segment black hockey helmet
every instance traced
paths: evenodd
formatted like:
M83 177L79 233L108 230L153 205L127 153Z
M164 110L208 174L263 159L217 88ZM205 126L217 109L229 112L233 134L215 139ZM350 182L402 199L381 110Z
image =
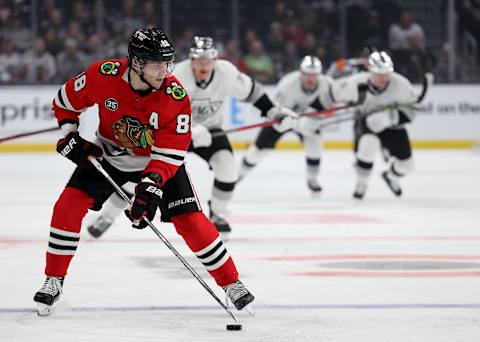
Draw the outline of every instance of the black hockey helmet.
M156 28L149 28L145 29L137 29L131 36L128 46L128 57L129 65L131 66L133 58L137 59L141 67L144 67L146 61L158 61L173 62L175 49L172 43L163 30Z

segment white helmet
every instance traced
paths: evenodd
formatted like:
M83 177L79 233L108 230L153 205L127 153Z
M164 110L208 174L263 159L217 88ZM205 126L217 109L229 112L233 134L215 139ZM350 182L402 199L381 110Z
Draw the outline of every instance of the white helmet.
M302 73L311 74L321 74L322 72L322 64L319 58L315 56L308 55L303 58L303 59L300 64L300 70Z
M368 68L370 72L380 74L389 74L394 71L393 63L389 55L384 51L375 51L369 55L368 62Z
M209 37L205 37L195 36L193 40L189 55L190 58L203 58L214 59L218 57L218 51L215 46L213 38Z

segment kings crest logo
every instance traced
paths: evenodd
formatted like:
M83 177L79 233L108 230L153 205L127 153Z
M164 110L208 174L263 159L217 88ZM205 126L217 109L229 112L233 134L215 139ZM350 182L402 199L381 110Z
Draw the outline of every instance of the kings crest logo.
M105 107L110 110L112 111L116 111L117 110L119 105L117 100L113 98L109 98L105 100Z
M128 148L147 148L154 144L153 135L153 131L149 125L142 124L140 121L135 118L127 116L124 117L115 121L112 126L115 138L119 140L123 147Z
M181 85L176 82L171 82L165 89L166 94L170 95L172 98L178 101L183 100L186 96L187 95L185 90Z
M119 73L119 69L118 68L120 67L121 63L117 61L107 61L103 63L102 63L99 69L99 72L104 75L110 76L114 76L118 74Z

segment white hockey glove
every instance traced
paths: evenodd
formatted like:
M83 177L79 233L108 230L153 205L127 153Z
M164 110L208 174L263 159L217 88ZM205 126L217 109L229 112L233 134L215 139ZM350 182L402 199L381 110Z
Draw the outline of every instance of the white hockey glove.
M297 113L285 107L276 106L271 108L266 115L269 120L280 120L280 122L273 125L274 129L280 132L284 132L290 129L295 129L298 125L298 121L299 117Z
M196 125L191 128L192 137L192 143L194 148L207 147L209 147L212 143L212 138L211 134L207 128L205 126L201 125Z
M379 133L390 127L397 125L399 122L399 114L397 110L390 111L384 111L378 112L371 114L366 117L366 124L369 129L374 133Z
M320 121L312 118L306 117L301 117L298 121L298 126L296 130L301 134L304 136L308 136L319 135L320 133Z

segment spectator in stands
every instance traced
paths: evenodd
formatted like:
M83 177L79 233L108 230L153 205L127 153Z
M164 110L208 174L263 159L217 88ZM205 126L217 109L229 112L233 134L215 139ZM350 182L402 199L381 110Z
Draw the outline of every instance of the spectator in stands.
M282 76L292 71L297 70L299 65L300 65L301 59L298 54L297 46L294 41L290 40L286 42L284 56L282 66L281 75L279 76Z
M20 17L16 16L11 18L10 22L7 24L7 28L4 32L4 37L8 39L12 42L14 49L18 51L24 51L31 46L31 32L26 26L22 24L22 21Z
M11 16L12 9L11 8L7 2L7 0L0 0L0 33L4 30Z
M118 34L124 32L124 28L128 26L136 29L140 27L144 27L145 23L142 18L138 15L137 10L141 7L136 4L135 0L123 0L122 6L122 10L117 12L117 14L109 17L110 21L110 25L113 29L114 33Z
M84 1L80 0L77 0L73 2L72 15L69 19L69 22L76 22L76 25L78 25L83 35L89 35L94 33L96 29L90 8L86 5ZM78 40L82 42L85 41L85 37L83 40Z
M70 21L68 26L67 37L75 39L78 42L79 46L83 46L86 40L86 38L85 34L80 25L77 21Z
M3 84L18 84L21 80L24 73L24 66L23 61L20 54L14 50L13 42L8 38L3 40L1 49L2 53L0 55L0 82Z
M251 42L249 48L249 53L245 57L245 68L247 73L253 78L258 81L262 83L266 83L273 82L275 73L273 61L264 51L262 42L257 39Z
M64 48L64 44L62 43L62 39L59 37L58 32L53 28L46 30L44 37L47 51L53 55L53 56L57 56L63 49Z
M41 33L45 34L49 30L53 29L57 38L64 41L66 34L66 29L63 22L63 17L62 13L59 9L55 9L49 13L49 16L43 19L40 24L40 29Z
M300 26L306 31L312 31L316 25L318 19L316 13L316 11L312 9L312 4L307 4L305 0L296 0L294 7L294 12L296 13L296 17Z
M143 1L142 16L142 17L147 24L153 26L157 26L155 25L158 20L157 13L155 6L155 2L151 0L145 0L147 1Z
M270 54L273 55L279 54L283 54L284 50L285 40L283 36L282 30L281 26L279 22L272 22L270 25L270 29L266 42L266 47Z
M229 39L225 44L224 52L223 53L220 57L221 58L229 61L235 65L240 71L245 72L245 65L244 60L240 54L237 45L236 41L233 39Z
M108 50L108 46L105 47L101 45L99 35L97 34L91 34L88 38L85 51L86 55L87 65L89 65L95 62L106 58L110 55Z
M286 41L287 40L293 40L297 46L303 45L305 37L304 31L298 23L292 10L288 10L286 13L286 17L282 24L282 33Z
M308 33L305 35L305 39L303 44L300 49L300 55L304 56L307 55L314 55L315 53L315 49L317 45L316 38L314 34L312 33Z
M413 22L410 13L403 9L400 13L399 22L392 24L389 30L389 45L392 52L392 57L397 71L407 77L410 81L415 82L422 78L422 74L424 73L424 68L426 56L426 50L425 35L421 26L417 23Z
M41 37L37 37L35 40L34 47L26 52L24 56L24 61L26 68L26 79L28 83L33 84L39 83L44 84L53 83L56 75L56 67L54 58L46 49L45 40Z
M389 44L391 50L425 50L425 35L421 26L417 23L413 22L411 16L409 12L405 10L400 12L399 22L392 24L389 30Z
M287 6L286 5L284 1L278 1L274 4L273 9L273 13L272 21L281 23L286 17Z
M180 61L187 59L189 55L189 53L195 32L194 31L190 26L187 26L183 31L181 36L175 43L175 49L176 59Z
M78 42L72 38L67 38L65 42L65 50L58 54L57 59L57 79L60 83L65 81L78 74L88 67L86 58L83 52L79 50Z
M250 47L253 42L259 39L256 33L253 29L248 29L244 31L243 37L242 50L246 53L248 53Z
M54 10L58 10L56 6L55 5L56 0L41 0L38 7L38 14L39 12L38 18L40 19L44 18L48 18L50 15Z

